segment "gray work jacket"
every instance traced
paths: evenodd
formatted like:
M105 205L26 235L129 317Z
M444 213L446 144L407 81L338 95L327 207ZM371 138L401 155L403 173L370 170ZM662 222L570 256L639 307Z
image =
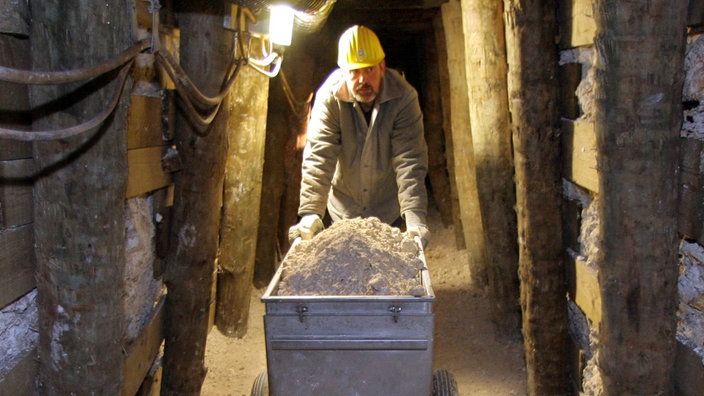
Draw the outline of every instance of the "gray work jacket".
M334 71L317 91L307 131L307 142L303 157L299 215L314 213L323 216L327 207L333 221L345 218L374 216L390 224L407 211L412 211L424 218L427 212L427 196L425 181L428 166L427 150L423 128L423 119L416 90L394 70L387 68L382 80L379 93L374 103L369 126L365 118L361 107L349 93L341 70Z

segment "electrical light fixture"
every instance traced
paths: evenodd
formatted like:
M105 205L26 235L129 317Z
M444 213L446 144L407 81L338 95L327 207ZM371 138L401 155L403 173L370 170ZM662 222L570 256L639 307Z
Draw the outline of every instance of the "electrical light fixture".
M283 59L283 54L285 47L291 45L295 14L295 10L288 5L276 4L268 7L268 15L255 16L249 8L232 4L230 14L225 17L225 27L235 31L235 58L240 59L256 70L270 77L278 75ZM251 46L259 44L258 49ZM266 31L264 26L269 27Z
M273 5L269 7L270 14L269 25L269 40L274 44L285 46L290 46L292 41L292 35L294 24L294 11L289 5Z

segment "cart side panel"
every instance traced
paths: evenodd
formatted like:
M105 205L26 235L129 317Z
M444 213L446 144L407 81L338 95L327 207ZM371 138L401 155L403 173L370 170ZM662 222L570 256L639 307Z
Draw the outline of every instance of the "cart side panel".
M432 385L433 314L387 315L276 315L266 314L265 319L269 389L271 396L298 395L409 395L430 396Z

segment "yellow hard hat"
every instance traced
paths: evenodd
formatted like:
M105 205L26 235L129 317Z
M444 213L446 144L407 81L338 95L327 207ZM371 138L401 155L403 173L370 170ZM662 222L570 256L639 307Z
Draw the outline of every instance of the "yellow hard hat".
M339 39L338 50L338 64L342 69L351 70L369 67L376 65L386 57L378 38L374 32L368 28L360 25L355 25L344 32Z

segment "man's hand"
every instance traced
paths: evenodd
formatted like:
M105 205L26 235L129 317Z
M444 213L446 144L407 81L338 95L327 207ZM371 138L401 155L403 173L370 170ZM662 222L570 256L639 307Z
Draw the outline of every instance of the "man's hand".
M308 215L303 215L298 224L293 226L289 230L289 241L293 241L295 238L300 237L304 240L310 240L318 233L324 229L323 223L320 217L316 214L306 214Z
M419 225L415 226L407 227L406 233L410 239L416 236L420 238L424 250L426 248L430 239L430 232L428 228L424 225Z
M404 217L406 224L406 235L411 238L415 236L419 237L422 243L423 248L426 248L430 240L430 232L426 224L425 220L425 216L409 211L404 213Z

